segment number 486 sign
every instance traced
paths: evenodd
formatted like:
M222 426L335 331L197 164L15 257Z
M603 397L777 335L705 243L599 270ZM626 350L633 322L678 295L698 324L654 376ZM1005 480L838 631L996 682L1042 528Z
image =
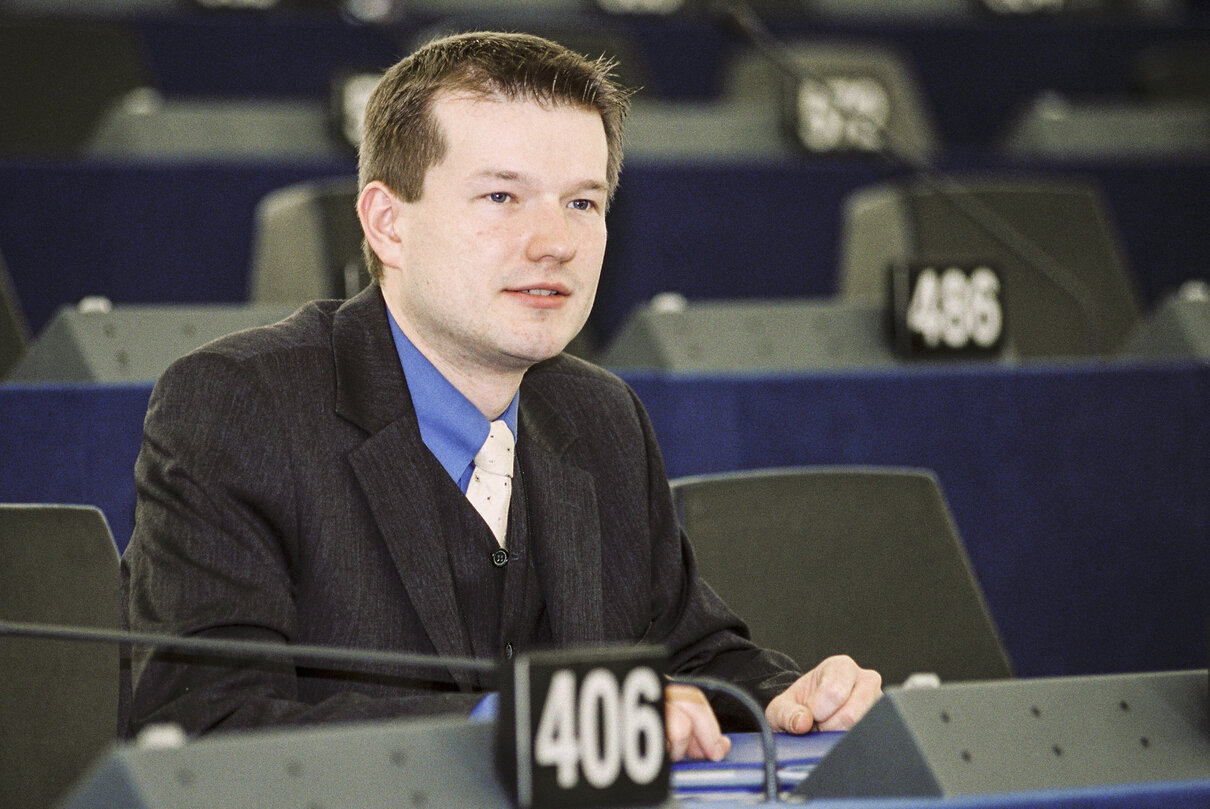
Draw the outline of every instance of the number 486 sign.
M513 661L501 689L498 757L518 806L527 809L655 805L665 801L670 786L665 741L663 674L667 659L659 647L628 647L582 651L555 651L520 655Z
M1006 334L1002 284L999 274L988 264L910 264L893 267L891 273L895 340L898 353L907 356L992 356L1000 354Z

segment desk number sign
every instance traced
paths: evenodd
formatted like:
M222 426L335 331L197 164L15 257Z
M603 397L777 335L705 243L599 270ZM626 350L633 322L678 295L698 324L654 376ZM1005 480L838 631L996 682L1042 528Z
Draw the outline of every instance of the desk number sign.
M666 800L669 790L669 767L665 745L664 690L665 652L654 646L630 646L588 650L562 650L518 655L503 674L498 732L498 758L506 786L510 787L520 809L545 809L656 805Z
M898 353L906 357L989 357L1001 354L1006 333L1002 280L999 273L988 263L898 263L891 268L891 285L893 308L895 346Z
M858 75L831 75L821 79L805 79L798 83L790 125L802 147L812 153L858 152L877 153L886 148L885 135L891 119L891 100L889 91L877 78Z

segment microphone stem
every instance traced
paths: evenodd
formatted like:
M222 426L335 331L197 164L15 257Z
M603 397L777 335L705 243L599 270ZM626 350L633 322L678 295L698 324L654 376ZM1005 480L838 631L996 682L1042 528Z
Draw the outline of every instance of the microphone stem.
M673 682L697 687L705 691L721 692L738 700L755 718L760 732L763 758L765 803L778 803L780 794L777 777L775 739L760 705L744 690L728 682L709 676L696 676L675 675L671 678Z
M249 658L281 658L343 664L381 664L429 668L451 668L468 671L494 672L498 666L495 661L476 658L444 657L415 653L241 640L176 636L161 634L4 621L0 620L0 637L7 636L122 644L208 653L226 657Z

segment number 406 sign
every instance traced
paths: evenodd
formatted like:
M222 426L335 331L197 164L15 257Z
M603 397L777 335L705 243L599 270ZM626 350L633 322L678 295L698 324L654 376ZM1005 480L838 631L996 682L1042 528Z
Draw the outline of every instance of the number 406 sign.
M505 674L498 723L499 760L505 779L521 809L555 809L559 807L597 807L654 805L663 802L668 796L669 772L665 742L663 674L667 664L662 648L629 646L576 652L565 650L519 655Z

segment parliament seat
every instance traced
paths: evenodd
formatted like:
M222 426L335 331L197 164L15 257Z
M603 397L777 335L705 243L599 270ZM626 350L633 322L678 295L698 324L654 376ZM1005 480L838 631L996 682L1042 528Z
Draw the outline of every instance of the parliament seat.
M0 636L0 774L0 809L41 809L52 806L117 736L119 691L119 648L114 645ZM118 552L102 511L91 506L0 504L0 551L5 561L0 567L0 621L76 626L113 630L119 629L121 604Z
M676 478L671 482L675 506L695 551L701 575L750 628L755 643L786 652L805 670L832 654L844 653L881 673L886 684L898 684L914 673L932 673L945 681L1011 678L1013 671L968 560L937 478L927 470L892 467L838 466L765 469Z
M889 151L912 162L926 160L940 148L940 139L909 62L892 49L877 45L861 45L825 39L787 41L780 63L763 53L743 52L727 64L722 95L715 99L671 101L636 96L627 126L627 156L648 160L688 160L703 162L754 159L832 158L838 156L866 156Z
M1123 97L1099 98L1070 98L1051 92L1040 94L1006 126L1001 147L1011 155L1033 159L1140 160L1204 156L1210 153L1210 105L1203 99L1177 98L1138 99Z
M0 103L5 123L0 129L0 157L68 157L76 154L107 106L125 93L148 82L152 71L134 28L119 21L29 16L8 13L0 6Z
M348 298L361 290L369 281L362 254L362 235L355 208L358 193L356 176L341 176L293 184L270 192L257 204L253 232L253 254L249 282L249 300L258 303L300 303L318 298Z
M848 194L842 212L842 241L839 277L840 297L850 303L879 306L902 317L914 292L909 289L894 290L890 275L900 269L988 266L998 278L1004 336L1002 358L1011 361L1112 355L1135 326L1139 316L1138 293L1113 216L1098 183L1084 178L1036 174L1032 176L997 173L917 178L862 187Z
M334 129L328 104L311 100L223 98L192 99L164 98L152 88L139 87L112 103L101 115L80 149L87 157L100 159L215 160L287 160L342 159L347 155L347 145Z

